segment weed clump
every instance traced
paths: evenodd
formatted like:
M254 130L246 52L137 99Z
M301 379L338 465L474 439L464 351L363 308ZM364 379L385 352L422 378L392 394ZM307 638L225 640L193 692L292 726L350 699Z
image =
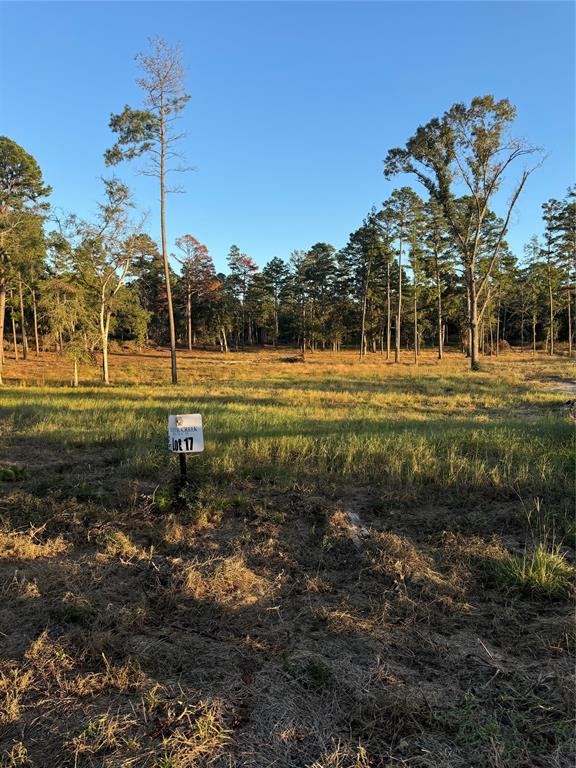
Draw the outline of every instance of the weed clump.
M213 757L230 738L231 731L223 725L220 708L217 703L209 704L201 702L196 712L185 711L182 720L182 725L176 728L163 742L165 753L155 764L156 768L177 768L182 765L193 765L203 758Z
M100 755L116 748L120 742L121 735L131 723L111 716L107 713L89 721L81 732L70 740L67 745L74 752L76 763L80 754Z
M14 743L11 748L4 751L0 756L0 768L23 768L26 766L31 766L32 763L28 756L28 750L22 742L19 741Z
M134 543L128 535L119 529L113 528L105 528L96 536L98 544L102 546L104 551L99 554L102 558L113 557L117 557L130 560L137 559L142 559L145 555L144 551Z
M309 766L312 768L371 768L372 764L365 749L361 744L357 747L352 747L339 743L329 752L325 752L319 759Z
M550 547L541 541L531 552L525 552L520 556L512 554L497 562L497 579L500 585L507 589L514 590L524 594L556 599L568 596L574 589L574 568L567 562L565 557L558 545Z
M566 597L574 591L574 583L575 569L567 560L556 538L556 515L545 507L541 498L536 497L532 506L524 508L530 544L526 545L523 555L508 554L497 563L496 577L499 584L506 589L529 595L554 599L560 599Z
M27 471L26 467L22 466L11 465L11 466L0 467L0 481L9 482L21 481L27 479Z
M241 555L215 560L200 564L195 563L187 567L182 574L180 585L180 594L184 597L200 601L209 600L221 605L236 606L252 604L269 592L270 586L267 581L251 570Z
M51 558L62 554L68 550L69 546L62 536L43 540L39 537L40 531L34 529L24 532L0 529L0 560L35 560L41 558Z

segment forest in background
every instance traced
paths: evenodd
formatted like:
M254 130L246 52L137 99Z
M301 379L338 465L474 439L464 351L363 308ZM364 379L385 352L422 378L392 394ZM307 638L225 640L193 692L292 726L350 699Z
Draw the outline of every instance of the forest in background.
M149 54L137 57L145 77L138 81L145 93L144 110L127 107L109 120L117 141L103 158L113 166L145 155L148 163L143 172L157 178L160 188L161 244L145 232L145 217L138 217L129 189L115 176L106 179L99 209L90 220L50 209L50 190L35 159L11 138L0 137L0 333L2 352L8 339L15 358L53 348L72 360L76 381L78 364L101 354L103 382L109 383L108 341L172 347L172 383L177 381L176 349L200 346L225 352L260 345L290 345L308 351L357 347L360 357L377 352L398 363L404 350L417 364L420 348L436 346L441 359L446 344L459 346L477 369L479 354L496 355L509 344L534 353L539 347L554 355L560 347L572 357L575 318L572 299L576 291L576 187L542 204L542 220L521 254L511 252L506 240L514 207L530 174L540 166L541 150L509 135L517 111L506 99L496 102L492 96L475 97L470 105L456 104L442 116L417 129L404 148L390 149L384 162L385 177L412 173L428 194L423 198L410 186L396 187L380 208L372 208L341 250L321 240L307 250L294 250L289 261L273 256L262 269L237 245L230 246L226 272L217 272L207 246L184 231L171 245L166 238L166 179L171 171L187 171L187 167L169 167L182 134L176 125L187 102L180 51L157 38ZM505 176L510 167L531 158L512 187L505 187ZM496 210L495 195L504 189L510 196L502 211Z

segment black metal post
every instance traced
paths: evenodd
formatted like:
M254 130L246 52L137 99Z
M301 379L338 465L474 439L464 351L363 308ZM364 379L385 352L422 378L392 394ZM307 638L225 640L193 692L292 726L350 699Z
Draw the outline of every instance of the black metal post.
M183 485L186 481L187 473L186 458L186 454L180 451L179 455L180 471L180 476L181 482Z

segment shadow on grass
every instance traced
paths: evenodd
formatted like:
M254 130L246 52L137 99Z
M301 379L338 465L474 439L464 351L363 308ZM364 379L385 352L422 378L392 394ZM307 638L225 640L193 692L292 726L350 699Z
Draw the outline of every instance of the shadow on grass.
M41 766L46 742L55 744L51 764L64 764L71 734L83 732L87 722L107 712L132 712L133 726L106 748L118 766L135 758L135 735L145 756L187 733L187 718L179 718L182 701L223 700L231 740L225 744L226 764L240 766L248 749L255 765L311 766L331 742L363 745L372 764L418 758L424 736L429 764L445 765L444 743L449 742L460 764L489 764L490 755L523 740L527 756L534 761L565 742L571 709L562 696L560 682L567 669L559 650L549 659L536 632L561 632L562 617L556 607L543 606L541 616L528 601L513 602L494 592L484 575L491 563L461 556L474 573L466 575L454 560L446 561L443 546L421 535L417 525L400 537L388 534L371 536L360 549L334 523L332 504L296 494L269 502L282 505L283 521L277 525L254 505L210 528L191 531L186 542L176 542L168 529L155 530L161 521L144 516L115 521L117 526L144 545L156 544L149 557L102 556L102 545L94 546L111 515L93 516L83 536L76 532L74 551L60 560L0 562L0 583L7 584L13 569L38 587L41 597L26 600L5 590L0 625L5 653L19 664L28 646L46 629L49 641L42 658L42 671L27 663L34 678L31 690L23 694L26 709L5 732L5 738L16 738L26 717L35 717L36 727L25 731L30 754ZM212 597L200 597L186 588L186 568L196 569L214 555L223 560L241 556L248 573L233 574ZM509 696L502 711L491 705L513 687L523 691L527 681L531 706ZM123 683L113 669L134 661L145 675ZM142 709L156 684L156 711L151 715ZM49 515L59 512L58 502L44 507L54 535L58 531ZM264 582L263 594L251 593L251 574ZM530 643L518 644L518 632L530 626ZM86 517L80 508L67 513L70 522ZM547 664L544 683L537 660ZM186 526L186 516L176 517L173 523ZM206 585L194 581L201 594ZM457 718L457 707L468 705ZM471 707L470 690L477 694Z

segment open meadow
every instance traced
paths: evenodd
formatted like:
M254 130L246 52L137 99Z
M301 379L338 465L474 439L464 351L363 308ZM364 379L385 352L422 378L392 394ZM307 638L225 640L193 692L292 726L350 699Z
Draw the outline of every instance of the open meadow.
M0 768L576 768L576 222L574 69L576 4L565 0L502 2L236 2L26 3L0 0L0 542Z
M574 365L566 358L514 352L482 360L482 371L470 372L465 358L452 351L440 363L432 352L423 353L420 364L389 365L381 355L308 353L305 362L291 349L222 354L198 351L179 356L180 385L170 387L167 352L118 350L110 358L112 386L101 386L96 367L81 366L79 389L71 388L70 362L50 353L18 362L5 360L6 387L0 397L0 766L179 768L202 766L273 768L379 768L397 766L457 768L555 768L573 766L574 437L574 423L565 402L574 396ZM179 486L177 458L167 451L167 415L199 411L204 419L205 452L188 459L189 484Z

